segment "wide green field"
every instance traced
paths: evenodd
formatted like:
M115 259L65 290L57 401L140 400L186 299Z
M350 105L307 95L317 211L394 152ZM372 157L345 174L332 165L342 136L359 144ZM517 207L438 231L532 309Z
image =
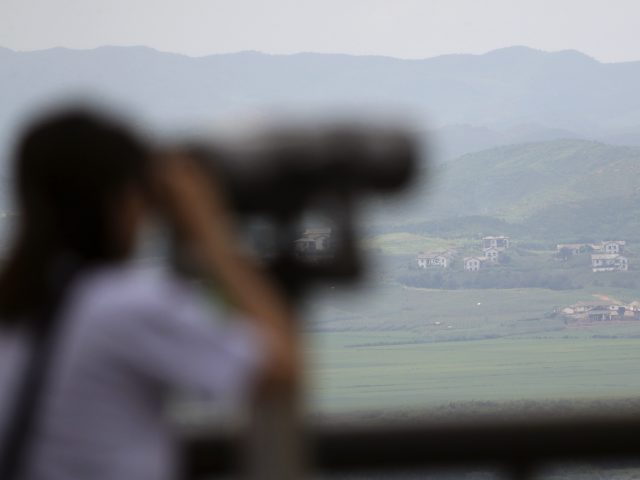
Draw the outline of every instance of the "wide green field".
M452 248L457 250L451 273L466 279L460 259L479 250L479 235L471 233L451 239L405 232L393 232L373 236L363 241L374 267L367 275L368 283L355 291L344 290L338 286L313 299L309 306L306 327L311 375L309 400L314 412L327 413L400 412L437 410L455 403L457 409L483 402L516 404L520 401L558 401L583 403L598 399L640 398L640 321L576 327L556 313L559 308L579 302L590 303L606 300L627 304L640 298L638 271L598 274L591 273L588 254L563 262L556 260L554 250L525 248L517 245L509 250L510 263L487 272L496 275L518 272L541 276L566 275L577 288L557 291L543 288L477 289L452 290L411 288L398 283L404 275L422 275L413 266L417 252L422 250ZM637 258L631 250L632 264L637 264Z
M351 295L331 294L309 310L317 313L309 328L310 402L314 411L326 413L357 412L377 410L402 411L434 408L454 402L615 398L640 396L640 323L612 324L578 328L566 324L562 318L552 314L553 307L594 299L593 295L605 294L626 299L633 297L636 292L628 290L599 292L585 290L555 291L538 289L441 291L408 289L395 285L385 285Z
M452 402L571 399L640 396L640 339L578 339L574 338L540 339L516 338L492 340L373 346L358 342L379 342L397 339L394 335L374 334L363 337L357 334L335 334L324 334L313 357L313 376L312 399L315 408L325 412L340 412L379 409L419 409L439 406Z

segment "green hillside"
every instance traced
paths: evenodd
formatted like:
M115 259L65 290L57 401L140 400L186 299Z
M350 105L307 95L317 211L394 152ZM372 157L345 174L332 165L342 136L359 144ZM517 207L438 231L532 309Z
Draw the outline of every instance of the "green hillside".
M497 218L541 235L551 233L569 236L584 235L631 234L640 230L640 147L613 146L585 140L558 140L554 141L505 146L463 156L442 167L431 183L431 193L421 200L425 220L442 227L442 219L448 219L473 216Z

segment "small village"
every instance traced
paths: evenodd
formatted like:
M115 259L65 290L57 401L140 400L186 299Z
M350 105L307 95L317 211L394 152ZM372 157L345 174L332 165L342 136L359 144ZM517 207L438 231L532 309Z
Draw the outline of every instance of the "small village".
M629 259L625 254L626 240L605 240L598 243L567 243L557 244L555 252L552 257L555 262L567 262L580 256L588 256L584 263L586 269L590 267L591 273L612 272L625 272L629 270ZM555 308L553 313L564 317L567 323L577 326L608 322L640 321L640 300L626 304L602 295L600 299L586 303L581 301L573 305ZM511 238L504 235L483 236L475 247L473 254L462 257L462 262L456 268L465 272L480 272L491 267L508 265L507 252L514 247ZM301 235L295 242L295 251L297 256L303 256L310 261L319 261L325 256L331 254L333 241L331 228L308 228L303 231ZM435 271L450 270L459 256L456 249L445 249L418 253L414 264L418 269Z
M604 272L627 271L629 267L629 259L623 254L626 246L626 240L607 240L596 244L590 243L556 244L556 259L567 261L570 257L579 255L590 254L590 264L593 273ZM507 236L501 235L499 236L488 236L482 237L480 246L482 253L463 257L463 270L469 272L476 272L488 266L501 264L505 253L511 246L511 239ZM424 269L436 268L445 269L450 268L457 252L453 249L419 252L416 261L417 268Z
M553 263L560 264L584 257L582 261L574 263L574 267L588 275L589 270L598 277L604 272L628 272L630 264L629 259L625 253L627 246L626 240L604 240L598 243L562 243L556 245L556 249L552 256L546 256L548 262L539 268L548 270L553 267ZM580 326L594 325L603 322L617 322L640 321L640 300L627 303L602 295L594 295L594 301L582 302L567 306L554 308L553 313L564 317L567 325ZM505 262L507 251L514 246L510 237L502 235L496 236L484 236L475 248L480 251L476 254L462 257L462 264L457 266L457 270L467 272L478 272L494 266L506 265L510 262ZM455 249L424 252L419 253L414 264L418 269L429 270L449 270L454 265L458 253ZM552 259L552 264L548 263Z
M472 256L463 257L463 265L465 271L480 271L484 266L499 264L503 254L510 246L510 238L507 236L486 236L482 238L481 247L483 253ZM422 269L437 268L447 269L451 267L452 262L457 253L456 250L437 250L439 251L421 252L417 257L417 267Z

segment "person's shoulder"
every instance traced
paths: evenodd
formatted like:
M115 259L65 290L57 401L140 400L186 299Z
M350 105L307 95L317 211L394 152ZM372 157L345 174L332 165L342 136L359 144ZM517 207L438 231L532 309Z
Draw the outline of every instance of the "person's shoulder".
M124 314L128 312L135 313L161 314L175 308L181 304L197 302L198 298L194 290L188 282L166 270L158 269L142 268L134 265L126 264L99 268L79 275L71 291L70 297L71 304L76 311L80 310L85 314L98 312L102 315L109 314L115 315Z

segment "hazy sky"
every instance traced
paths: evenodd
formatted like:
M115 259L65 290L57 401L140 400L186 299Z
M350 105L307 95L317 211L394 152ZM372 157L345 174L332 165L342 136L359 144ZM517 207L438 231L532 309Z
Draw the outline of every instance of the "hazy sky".
M145 45L161 50L198 56L213 53L253 50L275 53L290 53L304 51L387 55L406 58L419 58L448 53L480 53L509 45L524 45L546 50L578 49L602 61L640 60L640 1L634 0L211 0L0 0L0 45L18 50L29 50L55 47L90 48L103 45Z

